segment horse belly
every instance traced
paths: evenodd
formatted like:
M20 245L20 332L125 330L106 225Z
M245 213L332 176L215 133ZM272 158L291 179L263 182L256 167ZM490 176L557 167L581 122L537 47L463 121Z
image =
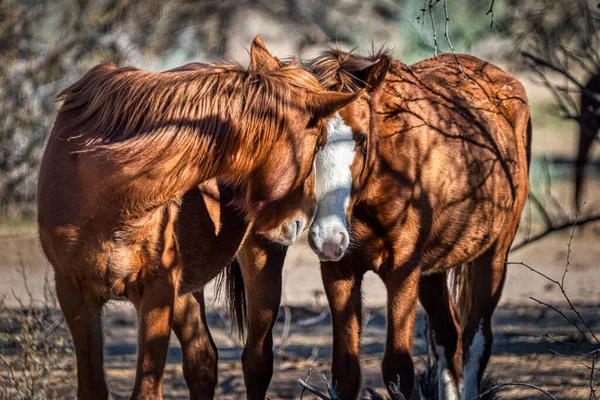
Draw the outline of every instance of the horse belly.
M467 207L456 210L448 210L441 215L435 217L433 225L433 233L423 246L423 271L437 272L456 267L476 258L492 245L507 227L510 210L504 207L484 206L475 205L471 207Z
M242 242L248 229L248 225L240 214L233 206L229 205L232 197L230 192L214 187L219 198L211 200L211 196L204 196L209 192L206 187L192 189L184 195L175 229L182 261L182 277L179 291L182 294L200 290L211 280L224 270L235 255Z

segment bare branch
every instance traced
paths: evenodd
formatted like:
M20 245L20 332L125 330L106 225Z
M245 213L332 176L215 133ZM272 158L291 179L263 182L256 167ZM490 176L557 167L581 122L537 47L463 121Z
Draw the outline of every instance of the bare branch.
M570 73L564 69L555 65L548 61L540 58L526 51L522 51L521 53L524 57L528 59L534 63L541 66L547 67L559 73L568 79L575 84L581 89L582 93L588 96L596 101L600 102L600 94L594 92L588 89L581 83Z
M556 232L571 228L573 225L573 221L566 221L566 222L554 225L540 233L535 235L516 244L511 247L511 252L516 251L526 246L536 242L540 240L550 234ZM577 224L580 226L595 222L600 221L600 214L594 214L578 221Z
M535 269L523 262L505 262L505 264L510 265L512 264L525 266L527 268L531 271L543 277L550 282L558 286L570 309L577 317L579 321L587 330L598 345L600 342L595 334L590 327L585 321L577 309L573 305L564 288L563 284L560 282L551 278ZM560 310L549 304L532 297L530 299L553 310L563 317L568 322L576 328L581 334L583 339L589 343L590 342L586 334L582 329L577 322L570 319Z
M303 392L305 390L324 400L332 400L324 394L301 379L299 377L298 382L303 388Z
M434 43L434 57L437 57L438 49L437 35L437 31L434 18L432 7L432 4L433 0L430 0L429 8L429 12L432 28L433 37ZM441 0L436 0L437 3Z
M304 382L307 384L312 372L309 368L309 371L306 378ZM303 396L305 392L307 389L303 386L302 392L301 392L300 396L300 400L303 400Z
M462 68L462 66L459 61L454 48L451 42L448 30L450 18L449 17L448 4L447 0L444 0L445 24L445 34L446 40L449 46L454 58L458 68L463 77L470 81L472 81L470 79L465 73Z
M490 30L493 26L494 22L494 13L493 9L495 1L496 0L491 0L490 8L489 9L486 14L486 15L491 14L490 20L491 18L490 26Z
M506 382L508 383L503 383L496 385L472 399L473 400L482 398L488 394L492 393L503 387L511 386L515 386L526 387L534 389L543 394L549 398L553 400L558 400L552 394L545 390L537 386L532 384L513 382Z
M592 366L588 366L588 365L578 360L573 357L559 353L556 351L552 349L550 349L551 352L556 355L560 357L568 359L577 363L581 365L587 369L592 369Z

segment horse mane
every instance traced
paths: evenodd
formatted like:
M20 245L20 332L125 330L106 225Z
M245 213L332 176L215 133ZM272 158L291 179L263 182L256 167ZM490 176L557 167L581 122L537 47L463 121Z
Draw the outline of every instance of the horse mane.
M337 48L330 48L317 57L311 60L306 63L307 69L315 75L326 90L334 90L348 92L356 92L365 86L365 81L355 74L375 64L382 56L386 55L392 57L392 49L383 47L377 51L373 51L369 56L361 56L354 53L354 50L347 52Z
M133 156L142 154L146 160L152 160L152 154L175 152L174 148L198 151L214 160L221 159L223 154L249 144L251 148L274 143L281 133L286 114L292 111L307 96L298 96L298 91L321 91L318 80L309 72L298 66L286 65L274 71L252 72L232 63L194 63L160 73L144 71L131 67L118 68L113 63L104 63L93 68L81 79L58 95L58 100L64 100L60 112L69 113L60 129L70 134L69 140L76 139L81 143L79 153L106 150L118 153L123 161L130 163Z

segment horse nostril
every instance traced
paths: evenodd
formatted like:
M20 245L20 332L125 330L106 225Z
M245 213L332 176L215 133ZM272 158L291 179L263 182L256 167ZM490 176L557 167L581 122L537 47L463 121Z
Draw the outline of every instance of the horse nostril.
M303 226L303 222L301 218L299 218L293 221L293 227L292 231L294 232L294 235L296 238L301 234Z
M340 247L342 250L342 252L346 250L349 244L349 240L348 235L345 231L339 233L339 239L340 237L339 243Z

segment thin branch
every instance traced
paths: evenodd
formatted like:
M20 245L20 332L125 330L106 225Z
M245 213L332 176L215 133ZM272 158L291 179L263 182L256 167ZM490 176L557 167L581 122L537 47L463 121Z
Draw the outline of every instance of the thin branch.
M473 398L472 400L478 399L482 398L488 394L494 392L499 389L503 387L510 386L515 386L526 387L534 389L545 395L549 398L553 400L558 400L552 394L545 390L537 386L532 384L512 382L506 382L508 383L503 383L496 385L484 392Z
M493 9L495 1L496 0L491 0L490 8L489 9L486 14L486 15L491 14L491 15L490 19L491 17L490 30L493 26L494 22L494 13Z
M303 400L303 396L305 392L307 389L303 386L302 392L301 392L300 396L300 400ZM311 371L310 368L306 378L304 382L307 383L311 375Z
M543 277L552 283L558 286L570 309L577 316L579 321L584 325L591 336L592 336L598 345L600 342L595 334L590 327L585 321L577 309L573 305L565 290L563 285L558 281L553 279L522 262L504 262L508 265L513 264L525 266L525 267ZM534 301L551 309L561 315L564 319L575 327L582 335L583 339L590 343L590 342L585 333L576 322L568 318L562 311L551 305L532 297L529 298Z
M527 58L535 64L547 67L559 73L564 76L579 87L581 89L582 93L588 96L594 100L600 102L600 94L594 92L588 89L574 77L574 76L564 69L557 66L548 61L542 59L526 51L522 51L521 54L526 58Z
M516 251L528 245L538 241L550 234L556 232L564 230L573 227L573 221L568 221L560 224L554 225L542 232L536 235L522 241L516 244L511 247L511 252ZM592 215L584 219L577 221L578 226L582 226L593 222L600 221L600 214L595 214L597 215Z
M556 338L549 334L544 335L553 341L561 344L569 344L569 343L556 339Z
M573 238L577 225L577 215L576 213L575 219L575 223L573 224L573 228L571 232L567 246L567 257L564 271L561 280L561 287L564 287L564 284L565 278L567 274L570 263L571 247Z
M471 80L465 73L462 68L462 66L459 61L454 48L451 42L449 34L449 28L448 30L450 18L449 20L448 4L447 1L448 0L444 0L445 24L445 34L446 40L449 46L454 58L458 68L460 72L467 80L471 81Z
M429 9L429 13L432 26L432 30L434 43L434 57L437 57L438 50L437 33L434 17L432 9L432 4L433 0L430 0ZM436 0L436 3L440 1L441 0Z
M303 388L303 390L305 390L324 400L332 400L328 398L328 397L318 390L305 382L301 379L299 377L298 382Z
M568 322L572 325L579 331L583 338L587 340L586 337L585 333L579 326L576 322L568 318L562 311L551 305L547 303L541 301L533 297L530 297L530 299L536 302L541 305L543 305L551 309L560 315Z
M593 365L591 366L588 365L580 361L573 357L559 353L556 351L552 349L550 349L551 352L556 355L560 357L568 359L577 363L581 365L587 369L592 369Z

